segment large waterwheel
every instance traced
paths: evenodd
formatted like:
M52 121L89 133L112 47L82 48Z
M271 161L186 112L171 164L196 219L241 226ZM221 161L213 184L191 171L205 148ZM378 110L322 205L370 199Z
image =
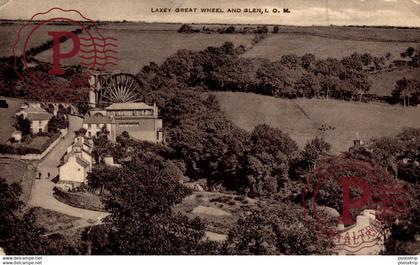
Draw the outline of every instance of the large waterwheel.
M99 106L104 107L108 106L114 103L136 102L140 100L139 92L141 92L142 84L134 75L122 73L121 74L117 74L106 76L101 77L100 84L101 89L98 92L98 102Z

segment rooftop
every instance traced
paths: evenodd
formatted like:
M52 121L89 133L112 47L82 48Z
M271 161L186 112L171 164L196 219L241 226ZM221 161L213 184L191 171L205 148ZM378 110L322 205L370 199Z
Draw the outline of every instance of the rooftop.
M89 166L89 163L83 159L78 157L76 157L76 162L83 167L86 168Z
M109 110L130 110L147 109L153 109L154 107L142 102L137 103L133 102L129 102L125 103L114 103L104 109Z

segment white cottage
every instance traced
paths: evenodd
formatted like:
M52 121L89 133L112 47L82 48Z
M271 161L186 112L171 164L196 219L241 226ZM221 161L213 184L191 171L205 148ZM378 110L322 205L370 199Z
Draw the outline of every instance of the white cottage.
M86 182L87 175L89 167L89 163L83 159L76 156L69 156L64 164L59 167L59 180L58 184L64 188L69 189L77 187Z
M63 163L58 167L59 175L59 179L58 184L66 189L71 189L77 187L86 182L87 174L92 170L93 160L94 162L91 152L92 147L87 143L85 141L83 137L76 137L73 144L68 147L66 155L64 156Z

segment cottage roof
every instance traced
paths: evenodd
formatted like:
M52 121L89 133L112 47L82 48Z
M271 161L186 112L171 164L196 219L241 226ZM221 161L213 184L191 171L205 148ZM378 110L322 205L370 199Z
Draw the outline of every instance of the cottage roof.
M89 166L89 163L85 160L81 158L77 157L76 158L76 162L83 167L86 168Z
M77 159L74 161L80 165L85 168L89 167L89 162L82 158L76 155L76 154L72 152L70 153L65 155L64 158L64 160L56 167L60 168L69 162L70 157L74 157Z

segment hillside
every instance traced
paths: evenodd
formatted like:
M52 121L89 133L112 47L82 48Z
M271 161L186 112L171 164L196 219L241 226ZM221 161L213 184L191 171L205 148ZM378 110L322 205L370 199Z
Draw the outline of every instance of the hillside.
M0 57L13 55L13 46L17 39L18 33L23 24L0 24ZM51 39L48 35L48 31L60 30L67 31L75 30L76 26L64 25L47 25L39 28L37 31L40 33L35 35L29 39L28 44L27 50L33 47L36 47ZM21 36L27 36L34 27L33 26L29 26L24 28L21 32ZM18 54L20 54L23 47L23 41L20 41L17 50Z
M249 46L254 34L207 34L203 33L189 34L183 34L179 33L173 28L169 30L154 29L146 30L144 24L140 24L116 25L110 24L105 26L100 26L100 32L107 37L113 37L117 39L118 48L116 48L117 52L118 64L114 69L134 74L139 72L143 66L153 62L159 64L163 63L165 59L175 53L180 49L184 49L196 51L202 50L210 46L219 46L228 41L234 43L235 46L244 45ZM35 57L43 61L49 61L51 57L51 50L48 50ZM70 49L71 41L66 41L63 46L63 50ZM78 61L75 58L65 61L66 65L73 64Z
M11 135L15 129L13 126L15 122L16 118L16 113L20 108L22 101L17 99L7 98L1 97L0 99L4 99L7 101L8 107L9 108L4 108L0 109L0 119L1 123L0 132L0 144L2 144L9 140L11 136Z
M268 58L272 60L278 59L284 54L294 53L300 55L307 53L313 53L319 58L333 57L340 58L355 52L368 52L376 56L381 56L390 51L393 59L398 58L399 54L409 46L420 48L420 29L373 28L347 27L307 27L281 26L277 34L272 33L272 26L270 26L268 36L243 55L252 59L256 57ZM119 65L115 68L124 72L137 73L141 67L152 61L159 64L179 49L201 50L209 46L218 46L227 41L231 41L236 45L250 46L254 35L253 33L220 34L216 33L209 34L205 33L181 34L176 32L181 24L141 23L106 23L99 26L101 33L107 37L113 37L118 39L118 59ZM21 25L16 24L0 26L1 47L0 56L12 56L12 48L17 32ZM46 34L48 30L54 29L69 30L74 28L73 26L59 25L52 25L40 28L44 34L36 34L27 46L32 47L39 45L50 38ZM204 27L216 29L227 27L227 25L215 25L193 24L194 28L200 30ZM46 61L50 61L51 51L47 51L40 54L35 58ZM65 50L70 48L71 42L67 41L62 49ZM244 25L235 25L238 32L242 29ZM64 61L65 64L72 64L77 61L73 60ZM257 25L245 25L250 28L255 28Z
M405 78L410 79L414 79L420 81L420 68L411 68L409 69L405 69L397 70L389 72L382 72L370 75L369 79L372 85L369 93L376 94L382 96L389 96L392 92L395 87L397 81L405 77Z
M329 57L340 58L347 56L355 52L362 53L369 53L373 56L384 56L387 52L391 53L393 59L398 59L401 52L405 51L409 46L420 48L420 42L414 42L394 41L361 40L357 39L339 39L332 35L317 35L297 33L280 33L278 34L271 34L248 52L244 54L244 57L251 58L266 58L272 60L278 60L283 55L292 53L301 56L307 53L312 53L319 58L325 59Z
M248 131L253 129L256 125L265 123L269 125L280 129L288 134L302 147L309 140L317 136L322 137L333 145L333 153L347 151L357 137L365 141L369 140L374 137L390 136L400 132L402 128L409 127L420 128L420 107L405 108L398 106L371 103L369 104L334 100L318 99L305 99L289 100L247 93L220 92L215 94L227 118L231 120L240 127Z

